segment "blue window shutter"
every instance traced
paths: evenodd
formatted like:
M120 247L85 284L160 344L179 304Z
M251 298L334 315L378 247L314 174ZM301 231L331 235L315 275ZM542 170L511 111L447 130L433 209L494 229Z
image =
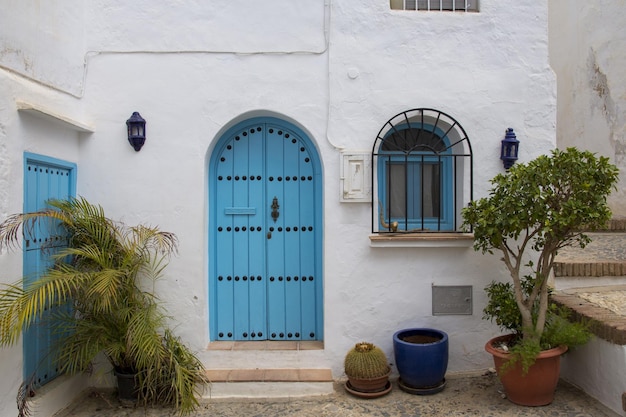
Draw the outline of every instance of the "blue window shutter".
M24 212L33 212L46 208L46 202L51 199L65 199L75 196L76 180L76 164L40 155L25 153L24 158ZM54 345L57 337L51 330L49 324L53 311L49 310L23 334L24 378L27 381L33 380L37 386L41 386L55 378L58 374L54 358L50 353L50 347ZM37 280L53 264L52 256L68 243L63 239L58 239L58 230L54 224L50 223L35 230L26 236L24 244L23 273L25 286Z

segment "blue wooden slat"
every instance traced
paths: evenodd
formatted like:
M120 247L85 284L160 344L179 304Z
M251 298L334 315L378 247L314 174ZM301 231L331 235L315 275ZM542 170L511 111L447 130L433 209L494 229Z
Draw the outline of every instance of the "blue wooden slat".
M53 318L54 311L59 309L47 307L39 320L39 340L40 348L39 357L40 359L38 373L40 377L39 383L42 384L51 380L58 375L55 358L50 351L50 347L54 346L54 342L59 337L53 334L53 330L49 327ZM42 261L44 271L54 266L54 261L52 257L56 252L53 248L49 248L40 253L48 255Z
M265 262L266 257L265 246L266 237L264 223L263 210L264 200L263 161L265 133L263 124L251 125L248 132L253 129L254 133L249 133L248 154L248 178L246 182L248 187L249 204L255 209L255 215L247 217L247 232L242 233L248 237L249 251L249 268L248 272L249 286L249 321L250 335L254 335L253 340L259 340L267 338L267 313L266 306L267 296Z
M287 277L285 292L285 315L287 335L289 340L298 340L302 337L301 320L300 266L301 258L300 233L293 230L300 224L299 173L299 141L293 132L285 131L283 136L284 154L284 194L285 244L284 256L285 260L285 273ZM298 282L294 278L298 276Z
M315 244L317 231L315 221L315 180L312 163L312 158L303 142L300 147L305 149L300 152L298 159L301 180L299 193L300 203L300 222L305 231L300 231L301 258L300 271L303 278L301 282L301 298L302 338L306 340L314 340L318 337L316 325L318 317L316 312L318 303L316 289L319 277L316 270L316 259L319 255L316 250ZM310 226L314 230L309 230Z
M233 216L233 248L235 261L233 266L234 284L234 329L235 337L239 340L248 340L251 334L249 321L250 313L249 282L247 278L249 270L249 249L247 235L241 228L247 227L247 216ZM248 175L248 165L249 161L248 150L249 140L247 130L243 130L233 141L233 195L232 206L237 207L250 206L247 185L247 181L243 181L243 177Z
M37 166L33 164L27 164L24 176L24 211L27 212L36 210L38 206L37 201ZM33 234L27 233L25 236L24 248L27 250L38 248L38 243ZM25 262L25 269L28 264L28 262Z
M24 371L24 378L27 380L34 375L36 380L40 379L37 374L39 363L42 356L40 342L40 326L35 324L23 333L23 339ZM37 273L41 266L39 266L41 254L41 250L29 250L24 253L24 274L25 278L31 277L28 281L36 279ZM26 286L30 283L25 281Z
M48 193L49 199L58 199L67 198L69 194L69 188L68 177L69 170L58 167L50 166L45 171L47 175L49 188ZM46 259L46 269L50 268L54 266L54 257L66 243L65 239L60 239L59 236L61 232L59 222L50 221L45 242L48 246L46 250L48 255ZM44 352L43 364L47 374L44 374L44 379L49 380L58 374L58 367L54 357ZM41 336L45 341L46 346L55 346L63 335L57 333L51 329L46 329L45 334ZM65 311L69 311L71 307L70 302L65 305L48 309L46 314L42 321L47 324L51 321L54 315Z
M272 238L267 240L267 268L269 280L268 285L268 330L271 339L282 339L286 338L285 317L285 282L286 275L284 265L284 252L285 248L284 235L284 208L285 200L283 190L283 181L278 181L283 175L283 143L282 136L277 133L281 130L274 125L268 125L266 139L266 173L267 178L266 185L266 204L267 209L265 217L268 225L268 230L275 229L271 233ZM280 206L279 211L280 215L276 221L272 219L270 206L275 196Z
M212 281L214 285L211 299L213 303L215 314L216 335L219 340L231 340L235 339L234 330L234 277L233 270L234 262L233 217L225 215L225 207L232 207L233 195L234 162L231 140L224 146L223 150L219 155L219 161L216 168L216 195L220 197L215 199L216 226L213 231L215 235L215 259L220 261L212 263L216 268L216 276ZM226 148L230 145L231 149Z

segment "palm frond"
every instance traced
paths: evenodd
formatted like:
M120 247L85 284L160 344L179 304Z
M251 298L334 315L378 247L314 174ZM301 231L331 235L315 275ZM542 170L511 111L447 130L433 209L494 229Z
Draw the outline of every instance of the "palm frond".
M21 383L16 398L17 405L18 411L18 417L28 417L32 416L32 411L30 407L30 401L27 400L34 394L35 381L35 377L36 376L32 375Z
M63 223L66 219L63 214L53 209L45 209L37 212L14 214L6 218L0 225L0 252L4 249L13 250L18 249L23 238L21 237L33 239L35 234L38 223L53 220Z
M23 326L20 320L23 308L24 292L20 284L3 285L0 291L0 346L9 346L16 343L20 336Z

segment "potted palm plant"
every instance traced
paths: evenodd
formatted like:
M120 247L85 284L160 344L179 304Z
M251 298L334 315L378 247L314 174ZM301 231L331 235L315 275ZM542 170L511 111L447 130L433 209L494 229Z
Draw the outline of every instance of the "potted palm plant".
M24 287L24 280L0 288L0 346L8 346L17 342L22 331L28 329L45 310L67 305L71 308L57 308L52 325L59 336L57 343L51 347L50 356L55 357L60 372L75 374L88 370L97 355L101 352L106 356L119 376L130 374L130 384L125 384L118 377L120 390L126 385L130 386L131 394L144 404L173 404L183 413L193 410L199 404L196 396L206 380L203 366L198 359L168 328L168 319L154 291L153 285L167 264L168 258L176 250L177 240L174 234L143 225L131 227L106 217L102 208L91 204L83 198L48 201L49 208L38 212L12 215L0 224L0 247L17 247L23 234L27 235L41 225L55 224L59 235L67 236L69 244L54 256L55 264L33 283Z
M558 379L559 357L568 347L585 342L590 337L580 323L570 323L549 301L550 288L548 280L553 270L556 255L561 248L575 245L583 247L591 240L582 230L593 230L604 226L612 215L607 204L607 196L614 187L618 177L618 169L603 157L597 157L591 152L569 148L565 150L555 150L549 155L543 155L526 164L516 164L507 173L494 176L489 196L473 202L463 210L464 226L474 232L474 249L487 253L499 252L512 280L508 283L494 282L487 289L489 300L483 315L512 333L487 342L486 350L493 354L495 363L509 400L522 405L545 405L552 401ZM539 378L542 382L533 380L535 371L549 369L553 371L552 376ZM544 365L544 356L553 356L552 365ZM521 383L518 391L512 383Z

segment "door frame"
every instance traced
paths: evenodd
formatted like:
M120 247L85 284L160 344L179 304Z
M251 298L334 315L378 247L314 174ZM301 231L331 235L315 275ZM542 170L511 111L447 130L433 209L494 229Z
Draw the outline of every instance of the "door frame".
M315 266L318 276L315 295L318 303L316 311L316 336L316 340L324 340L324 303L323 290L324 286L323 249L324 236L323 219L323 177L321 160L316 144L303 129L284 119L273 116L247 117L219 134L210 155L207 171L208 201L208 295L209 333L210 341L218 340L217 331L217 320L215 309L217 304L215 291L217 276L217 270L215 242L216 238L216 212L214 208L217 195L215 184L217 176L218 157L229 138L244 127L256 123L268 123L277 124L292 131L302 138L310 147L310 155L315 178L314 199L315 208L314 215L317 233L315 244L316 253L319 254L315 260Z

